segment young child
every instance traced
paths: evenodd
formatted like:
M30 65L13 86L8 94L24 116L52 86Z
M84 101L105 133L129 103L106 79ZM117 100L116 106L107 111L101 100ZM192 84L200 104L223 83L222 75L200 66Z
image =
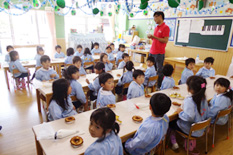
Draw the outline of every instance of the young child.
M17 80L16 81L17 89L19 89L21 87L21 88L25 88L25 84L26 86L25 82L24 77L27 77L29 73L29 70L23 67L19 60L19 56L17 51L11 51L9 54L10 58L9 69L12 74L14 69L18 69L20 73L16 73L12 75L17 78L19 79ZM20 85L21 83L21 86Z
M92 55L96 54L100 54L101 52L99 48L99 43L95 42L93 46L95 47L91 50Z
M76 49L76 53L75 51L74 56L77 56L82 57L83 55L82 46L80 45L78 45Z
M119 50L116 57L116 64L118 64L118 61L122 59L122 54L124 53L125 49L125 45L121 44L120 43L118 50Z
M129 60L129 55L127 53L123 53L122 56L123 61L120 62L118 66L118 69L123 69L126 64Z
M155 60L154 57L150 56L147 58L147 66L148 66L146 71L145 74L145 80L144 84L146 87L149 79L149 78L157 75L157 72L156 72L154 64L155 64ZM156 81L150 81L148 86L150 87L155 85Z
M72 89L68 80L64 79L59 79L55 81L54 81L52 85L53 94L48 108L49 113L48 116L49 121L51 121L67 117L74 115L78 114L77 113L74 109L75 109L69 96L72 90Z
M8 52L5 56L5 61L9 63L11 60L10 61L10 57L9 53L14 50L13 46L9 45L6 47L7 52Z
M54 69L50 68L50 60L49 56L45 55L43 55L40 60L42 65L42 67L38 70L36 71L35 76L36 79L42 81L47 81L55 79L58 79L59 77L57 73Z
M127 98L128 99L130 99L142 96L144 95L144 87L143 85L145 78L144 72L141 70L134 70L133 75L133 80L130 84L128 89Z
M86 62L93 62L94 60L92 56L89 48L85 48L84 53L83 57L82 55L82 60L83 64ZM85 69L92 69L93 71L93 65L89 66L84 66Z
M67 51L67 57L65 59L64 63L67 64L72 64L72 61L74 53L74 49L72 48L68 48Z
M73 59L73 65L74 65L79 69L79 73L82 77L82 75L86 75L86 71L85 70L82 66L82 59L78 56L74 56Z
M111 43L110 46L113 54L117 53L117 50L115 50L115 46L114 43Z
M114 61L115 59L114 54L113 56L112 50L110 46L107 46L106 48L106 52L108 56L109 61Z
M171 133L171 137L172 149L175 150L179 148L179 147L176 141L174 129L182 132L188 135L191 127L191 124L206 120L208 117L209 109L207 101L205 95L206 87L207 83L205 79L199 76L192 76L188 78L186 83L188 88L188 92L192 95L187 97L186 97L183 104L183 108L178 108L177 111L179 118L178 120L173 121L169 123L169 127L172 129ZM196 146L196 141L194 140L190 140L189 149L189 151L193 151L193 150ZM195 132L193 132L192 136L197 137L199 137L203 135L204 130L199 130ZM185 141L185 145L186 147L186 143Z
M224 110L230 107L231 106L232 96L232 91L230 88L230 82L228 79L222 78L218 78L214 83L214 88L216 92L216 93L213 98L212 98L210 102L210 106L209 117L211 117L211 123L214 123L216 117L219 111ZM217 122L218 125L225 125L228 120L228 116L226 116L219 118L219 120Z
M36 60L36 67L41 67L42 65L40 60L41 56L45 55L44 54L44 51L42 47L38 46L37 47L37 54L34 59Z
M114 80L112 75L108 73L104 73L99 76L99 83L101 86L101 87L98 94L97 101L97 107L103 107L108 105L109 104L114 104L116 103L115 99L115 95L112 92L112 91L114 88Z
M172 65L168 64L164 65L164 66L162 71L165 77L164 78L162 82L160 90L168 89L173 87L175 86L175 82L173 78L172 77L173 72L174 70Z
M128 139L125 143L125 148L128 153L133 155L134 154L144 154L148 152L158 145L162 139L164 139L167 132L169 123L169 119L167 115L166 114L169 110L171 105L171 101L169 97L166 95L161 93L157 93L152 96L150 100L150 104L149 108L151 112L151 116L150 116L143 121L133 138Z
M114 112L109 108L105 107L106 108L100 108L94 111L91 115L90 120L89 131L92 137L97 138L99 138L87 148L84 154L87 155L91 155L95 154L102 155L123 155L123 149L121 140L117 134L118 134L120 129L118 123L116 123L116 116Z
M103 62L105 65L105 71L107 72L112 70L113 66L113 64L109 61L108 56L106 53L101 53L100 58L100 62Z
M200 69L199 70L196 74L198 76L202 76L200 77L206 78L210 77L215 76L215 71L212 67L213 63L214 63L214 59L211 57L207 57L204 61L204 67L203 67Z
M195 65L195 59L191 58L189 58L185 60L185 62L186 68L183 70L180 82L178 83L181 84L185 84L187 80L189 77L194 75L193 71L192 70L194 69Z
M60 45L56 45L58 46L55 46L56 54L55 52L54 58L65 58L65 55L62 51L61 53L61 49L62 49Z
M87 84L88 82L88 87L90 90L90 100L92 101L96 99L97 99L97 93L101 87L99 83L99 76L98 76L94 79L93 83L90 83L88 79L86 79ZM105 73L105 67L104 63L100 62L97 62L95 66L95 73L99 75Z
M63 73L63 77L64 75L65 79L69 80L71 88L72 88L72 92L69 94L72 96L77 96L75 97L79 100L73 102L74 105L76 109L83 105L84 105L88 102L86 102L86 97L83 90L82 85L77 81L79 78L79 70L76 66L73 65L69 66ZM87 109L88 108L84 109L87 110Z

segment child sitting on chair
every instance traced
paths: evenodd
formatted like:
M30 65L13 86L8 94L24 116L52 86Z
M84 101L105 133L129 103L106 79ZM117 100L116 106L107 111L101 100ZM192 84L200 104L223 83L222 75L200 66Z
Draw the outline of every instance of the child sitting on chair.
M118 66L118 69L123 69L126 64L129 60L129 55L127 53L123 53L122 56L123 61L120 62Z
M83 76L81 75L86 75L86 71L85 70L82 66L82 59L78 56L74 56L73 59L73 65L75 65L79 70L80 75Z
M213 63L214 63L214 59L211 57L207 57L204 61L204 67L203 67L200 69L199 70L196 74L198 76L202 76L200 77L206 78L215 76L215 71L212 67Z
M55 46L56 54L55 52L54 58L65 58L65 55L62 51L61 53L61 49L62 49L60 45L56 45L58 46Z
M65 59L64 63L67 64L72 64L72 61L74 53L74 49L72 48L68 48L67 51L67 57Z
M157 75L157 72L156 72L154 64L155 64L155 60L154 57L150 56L147 58L147 68L145 74L145 79L144 84L146 87L149 79L149 78ZM155 85L156 81L150 81L148 85L150 87Z
M193 70L195 66L195 59L191 58L189 58L185 60L185 62L186 68L183 70L180 82L178 83L181 84L185 84L187 80L189 77L194 75Z
M174 69L172 65L168 64L164 65L164 66L162 71L165 77L164 78L162 82L160 90L168 89L173 87L175 86L175 82L172 76Z

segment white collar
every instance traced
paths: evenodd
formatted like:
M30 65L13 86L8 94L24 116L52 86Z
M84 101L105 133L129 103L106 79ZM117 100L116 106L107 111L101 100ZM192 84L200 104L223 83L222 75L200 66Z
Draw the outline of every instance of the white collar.
M140 86L136 81L132 81L140 88L141 88L141 84Z
M42 67L41 66L41 70L44 71L48 71L52 69L53 68L50 68L47 70Z
M101 95L107 95L105 96L109 95L112 95L112 91L109 91L103 90L103 87L101 87L100 90Z
M151 119L157 121L162 120L162 119L167 122L167 120L163 117L155 117L151 116Z
M206 67L202 67L205 68L207 70L213 70L212 66L210 69L207 69Z
M220 93L222 94L216 94L216 97L219 97L223 95L225 93Z

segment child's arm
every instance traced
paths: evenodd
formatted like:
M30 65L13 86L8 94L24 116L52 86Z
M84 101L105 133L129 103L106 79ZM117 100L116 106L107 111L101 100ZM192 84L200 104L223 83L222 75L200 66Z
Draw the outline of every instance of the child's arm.
M113 65L110 61L108 64L108 66L112 71Z
M62 118L62 112L60 108L55 101L52 101L49 106L48 111L49 109L49 113L52 117L54 121L55 120Z
M132 96L133 92L133 89L129 86L127 95L127 99L129 99L133 98L133 94Z
M50 74L51 79L52 78L57 79L59 78L59 76L55 70L52 70L52 74Z
M196 74L197 76L201 76L203 68L200 68L198 72Z
M118 67L118 69L123 69L124 68L124 64L123 61L121 62L120 63Z
M43 81L42 76L44 75L41 74L42 72L41 73L39 69L37 72L36 70L35 77L36 79L42 81Z
M72 88L75 90L76 98L82 103L86 103L86 96L85 95L82 87L81 84L80 85L77 81L74 86L76 88Z
M10 58L8 53L6 56L5 54L5 60L6 62L10 62Z
M183 120L183 121L192 122L194 121L195 115L195 108L196 108L194 104L195 104L191 97L190 98L186 98L184 102L183 111L182 110L179 114L179 118Z
M15 61L15 65L18 70L22 73L27 73L29 71L25 69L19 61Z

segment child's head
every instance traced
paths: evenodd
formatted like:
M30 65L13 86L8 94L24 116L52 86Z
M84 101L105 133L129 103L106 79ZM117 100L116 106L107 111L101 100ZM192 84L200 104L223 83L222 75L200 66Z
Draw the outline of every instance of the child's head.
M108 91L112 91L114 87L114 79L112 75L108 73L104 73L100 75L99 78L99 83L103 89Z
M19 55L17 51L11 51L9 54L11 62L12 61L17 61L15 60L19 59Z
M88 54L91 55L90 49L89 48L85 48L84 51L84 55L87 56Z
M165 76L169 76L170 77L173 73L174 69L172 65L171 64L167 64L163 66L162 72Z
M78 56L74 56L73 59L73 64L78 68L80 68L82 64L82 59Z
M100 57L100 61L104 63L105 64L108 60L108 55L105 53L101 53Z
M42 47L38 46L37 47L37 54L42 55L44 55L44 49Z
M133 74L133 78L135 82L136 82L140 85L144 83L145 77L145 76L143 71L138 69L139 70L134 70Z
M123 67L125 68L129 71L132 71L134 69L134 65L132 61L129 61L125 63L127 64Z
M68 105L67 98L70 94L72 90L71 85L70 87L70 82L67 80L62 78L62 79L55 80L52 85L53 94L51 99L52 100L50 101L55 100L57 104L63 108L65 110L66 110Z
M205 79L199 76L191 76L187 79L186 83L188 88L188 93L189 91L192 95L192 98L195 103L197 106L198 111L200 114L201 102L204 98L205 100L205 95L206 87L207 83Z
M112 51L112 48L109 46L106 47L106 51L109 55Z
M95 110L91 115L90 120L89 131L92 137L94 137L101 138L97 141L103 141L107 133L110 133L112 130L116 135L118 134L120 129L118 123L116 123L116 116L114 112L109 108L105 107Z
M155 60L154 57L150 56L147 58L147 66L150 67L154 65L155 64Z
M74 65L70 65L65 71L64 69L63 76L66 78L64 79L70 80L75 79L73 80L78 80L80 75L79 73L79 69L75 66Z
M186 69L187 68L191 70L193 70L195 66L195 59L191 58L189 58L185 60Z
M13 46L9 45L6 47L7 52L10 52L14 50Z
M121 44L120 43L118 50L119 51L120 51L124 52L125 50L125 45Z
M93 46L94 46L95 49L98 49L99 47L99 43L95 42Z
M208 69L210 69L214 62L214 59L212 57L208 57L204 59L204 66Z
M43 67L43 68L48 70L50 66L50 60L49 56L45 55L43 55L42 57L41 55L40 61Z
M68 48L67 51L67 56L72 56L74 53L74 49L72 48Z
M214 88L217 93L217 94L221 94L227 92L228 88L229 90L230 85L230 81L228 79L224 78L218 78L214 83Z
M55 48L55 49L59 54L61 51L61 46L60 45L56 45Z
M105 72L105 66L103 62L97 62L95 66L94 65L95 72L96 74L100 74Z
M122 56L122 58L124 62L128 62L129 60L129 55L127 53L123 53Z
M114 43L111 43L110 46L113 51L115 48L115 47Z
M168 112L171 106L171 102L170 98L166 95L162 93L157 93L153 95L150 100L150 109L153 114L157 117L163 117L165 113L166 114Z
M82 49L82 46L80 45L78 45L77 48L76 48L79 53L81 53Z

